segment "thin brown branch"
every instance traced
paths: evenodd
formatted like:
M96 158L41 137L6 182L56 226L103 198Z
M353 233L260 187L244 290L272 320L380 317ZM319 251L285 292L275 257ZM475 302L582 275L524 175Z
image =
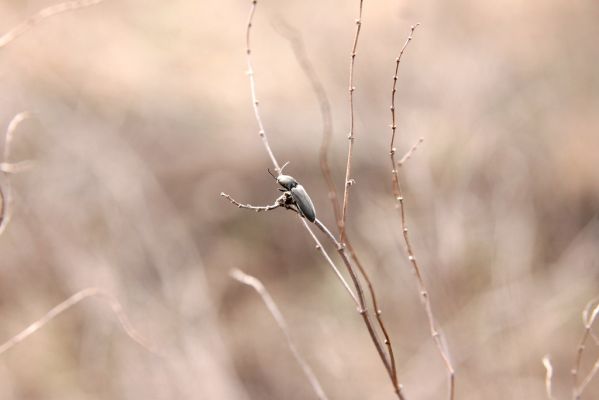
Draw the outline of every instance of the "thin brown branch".
M252 0L252 4L250 10L247 23L246 36L246 55L248 68L247 73L249 77L252 101L252 104L255 116L259 129L259 135L268 154L273 164L275 170L279 175L282 170L278 163L270 146L268 140L264 126L259 111L259 104L256 93L256 87L253 67L251 53L251 31L253 20L257 5L257 0Z
M240 203L235 200L229 195L221 191L221 196L229 200L233 204L239 208L248 209L258 212L270 211L280 207L283 207L286 201L285 199L285 195L280 196L272 205L262 206L253 206L249 204L244 204Z
M338 195L330 169L328 161L328 153L332 136L332 119L330 103L325 89L311 61L306 52L304 44L299 31L279 17L276 27L278 32L289 41L297 61L310 83L319 105L322 122L322 140L319 154L320 168L328 188L329 196L339 232L340 234L342 230L340 206L338 199ZM358 268L367 285L377 320L384 337L394 379L394 385L397 386L397 377L396 364L390 337L385 326L372 283L364 267L358 258L346 232L345 237L345 243L352 259Z
M316 219L315 224L329 239L335 246L350 275L358 294L359 304L358 311L362 317L377 351L387 371L393 385L396 394L400 400L405 400L402 386L398 383L395 366L390 364L394 361L392 350L387 356L382 346L381 341L375 331L367 309L361 284L345 252L345 246L337 240L327 227L320 221ZM383 325L381 327L385 338L385 342L388 350L390 347L390 343L387 332ZM377 318L380 316L378 308L376 310ZM370 291L373 295L374 291L370 287ZM373 301L376 305L376 298L373 298Z
M2 167L0 171L4 176L4 184L0 189L0 234L2 234L6 229L12 217L12 189L9 174L16 172L16 164L10 163L10 156L11 146L15 132L20 124L31 115L27 112L22 112L15 115L11 120L8 125L5 136Z
M241 283L251 287L258 293L280 329L284 335L290 350L303 371L319 399L324 400L328 399L318 379L309 365L302 356L295 344L292 338L287 324L281 312L273 299L261 281L253 276L247 274L238 269L234 269L229 272L231 277Z
M363 0L360 0L358 18L356 21L356 27L352 49L350 57L349 78L349 94L350 116L350 125L348 137L348 151L344 187L344 193L342 207L341 220L340 226L341 228L340 237L341 243L345 241L346 222L349 199L349 190L354 181L351 177L351 169L355 136L355 123L354 100L354 93L355 89L354 84L354 68L358 42L362 24Z
M408 161L421 144L423 143L424 139L422 136L406 153L400 160L398 163L398 167L402 167L404 163Z
M161 354L148 341L135 330L125 313L120 303L111 295L97 288L91 288L83 289L57 305L48 311L45 315L11 338L0 346L0 355L4 353L38 331L44 326L58 316L83 300L90 297L96 297L108 303L112 310L116 315L125 333L134 341L147 350L157 355Z
M281 18L279 18L276 26L277 30L284 38L288 40L300 67L309 81L319 105L322 127L322 139L319 151L319 158L320 168L328 189L328 196L331 202L335 218L336 223L340 228L341 220L341 214L338 193L333 179L328 160L328 155L333 132L333 125L330 101L324 86L307 54L300 32Z
M100 3L105 0L76 0L74 1L68 1L47 7L39 11L35 14L29 17L11 29L0 37L0 48L5 46L44 20L55 15L95 5Z
M583 379L582 383L578 384L578 378L581 366L583 355L588 339L593 336L592 329L595 320L599 314L599 297L598 297L588 302L582 314L583 323L584 327L584 331L577 347L577 351L576 355L575 364L572 370L573 380L573 390L572 399L579 400L587 386L594 377L599 369L599 359L596 361L588 375Z
M545 355L542 360L543 366L544 366L546 370L545 385L547 395L549 400L553 400L555 399L553 395L552 387L553 367L550 360L549 355Z
M402 56L413 37L412 36L418 24L412 27L409 35L404 44L396 60L391 95L391 117L392 121L391 128L392 131L389 151L392 169L392 187L393 193L400 216L405 249L414 274L416 278L421 301L423 305L428 321L430 333L447 370L449 383L448 395L450 400L454 400L455 390L455 374L448 350L439 330L432 309L430 297L425 285L418 262L417 261L411 244L406 221L405 200L403 196L395 157L396 151L394 144L396 135L397 125L395 109L395 97L397 89L397 84L399 68Z

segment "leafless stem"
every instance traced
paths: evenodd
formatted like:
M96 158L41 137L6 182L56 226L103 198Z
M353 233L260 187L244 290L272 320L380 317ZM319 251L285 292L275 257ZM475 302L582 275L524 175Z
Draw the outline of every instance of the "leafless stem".
M418 148L421 143L425 140L422 136L406 153L400 160L398 163L398 167L402 167L404 163L410 159L413 154Z
M68 1L47 7L39 11L35 14L29 17L11 29L0 37L0 48L5 46L45 19L49 17L69 11L71 11L98 4L105 0L77 0L73 1Z
M4 353L24 340L28 337L36 332L52 320L83 300L90 297L96 297L108 303L113 311L117 316L122 327L125 332L129 337L147 350L157 355L161 354L148 341L135 330L124 312L120 303L111 295L97 288L91 288L83 289L57 305L48 311L45 315L11 338L0 346L0 355Z
M544 366L546 370L545 385L547 395L549 400L553 400L555 399L553 395L552 389L552 385L553 369L549 355L545 355L542 360L543 366Z
M285 195L280 196L272 205L262 206L253 206L249 204L242 204L233 199L231 196L225 193L221 192L220 196L224 197L239 208L249 209L258 212L266 211L270 211L280 207L284 206L285 202Z
M30 116L30 114L26 112L21 112L14 116L11 120L7 128L5 136L2 167L0 173L4 174L4 185L0 189L0 234L2 234L5 230L12 217L12 191L9 174L15 172L14 170L15 164L9 163L11 145L15 132L20 123Z
M291 336L290 331L284 318L278 307L261 281L256 278L245 273L238 269L230 270L230 276L241 283L250 286L258 293L277 324L284 335L288 346L299 365L306 376L319 399L324 400L328 398L316 376L297 348Z
M395 159L396 150L394 144L397 127L395 108L395 96L397 89L398 72L402 56L413 37L414 31L419 24L412 26L410 33L399 54L396 60L391 97L391 114L392 122L391 126L390 157L392 169L392 184L393 194L396 200L396 206L399 211L404 242L406 252L416 278L421 300L427 316L430 332L435 344L448 372L449 386L449 399L453 400L455 391L454 369L450 359L449 352L438 328L436 320L433 313L429 294L426 287L410 241L406 220L405 201L403 195Z
M281 18L279 18L277 25L277 30L282 36L288 40L291 46L298 63L309 81L318 102L322 121L322 139L319 154L320 167L328 189L328 196L331 202L335 218L336 224L340 226L341 222L341 213L337 190L330 169L328 159L328 154L333 132L333 125L330 102L326 90L306 52L305 47L300 32Z
M256 87L251 55L251 31L253 19L257 5L257 0L252 0L252 5L249 13L246 32L246 54L248 69L247 73L249 77L252 101L252 104L255 116L259 129L259 135L278 175L281 173L281 169L269 144L268 140L259 111L259 104L256 93Z
M578 379L583 355L586 344L589 338L593 336L592 328L596 318L599 313L599 296L588 303L583 311L582 316L584 328L585 328L577 349L575 364L572 370L573 380L573 394L572 398L576 400L580 399L584 390L599 370L599 359L596 361L588 375L584 378L581 384L579 386Z
M352 266L344 252L343 247L320 221L316 219L315 224L333 240L349 272L358 293L357 299L347 284L343 284L352 295L353 300L358 305L358 309L364 320L374 344L390 376L396 392L400 399L404 399L401 387L397 382L394 363L392 368L383 349L381 342L376 333L370 320L364 300L363 290ZM257 2L253 0L248 19L246 35L246 50L248 65L248 72L255 116L258 123L263 144L272 161L277 173L281 173L279 166L268 143L259 112L256 94L254 74L251 61L250 32ZM350 100L352 113L351 117L350 146L352 146L354 126L353 103L353 67L361 23L362 7L362 1L360 1L360 18L357 22L357 27L352 54L350 70ZM331 266L335 265L326 254L307 222L302 217L302 222L315 241L317 247L323 254ZM386 340L386 344L390 347L390 343L386 330L382 327ZM349 170L345 188L354 181L349 176ZM342 222L337 224L341 228L345 228L344 218L341 218ZM256 209L256 207L246 207L236 202L237 207ZM351 150L348 159L348 169L351 165ZM297 211L287 203L284 207ZM341 236L344 237L344 229L341 229ZM346 204L344 195L344 205L346 210ZM361 272L365 273L360 265ZM393 358L392 351L389 356ZM258 207L261 211L265 208Z
M341 242L345 242L345 236L347 212L349 200L349 189L354 181L351 177L351 166L353 154L355 127L354 98L354 93L355 89L354 84L354 68L358 42L362 24L363 0L360 0L358 18L356 21L356 29L350 58L349 77L349 93L350 115L350 127L348 137L348 152L344 185L344 192L340 225L341 229L340 236Z

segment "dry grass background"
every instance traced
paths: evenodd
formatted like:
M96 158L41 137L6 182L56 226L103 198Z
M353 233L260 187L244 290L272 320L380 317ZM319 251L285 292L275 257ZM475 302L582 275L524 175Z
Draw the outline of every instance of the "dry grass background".
M0 120L5 127L16 113L26 110L33 114L15 132L12 160L35 160L34 167L13 177L14 217L0 241L0 342L6 340L73 293L93 285L117 296L137 330L167 355L161 359L127 338L107 305L93 297L84 301L0 358L0 399L306 399L314 395L257 294L227 277L234 266L261 278L285 315L299 347L332 399L392 399L391 386L352 304L292 215L280 210L263 215L236 209L217 195L224 190L244 202L264 204L278 196L252 115L243 46L248 1L207 1L108 0L102 4L47 20L0 51ZM570 398L572 364L582 328L580 313L587 301L599 294L599 46L599 6L593 0L462 1L366 1L356 68L357 135L349 229L375 283L396 349L400 374L408 399L445 399L446 376L430 337L409 265L401 248L399 220L394 212L388 158L390 87L395 58L413 22L423 23L401 67L398 100L401 147L407 150L421 135L426 141L402 171L415 247L456 367L457 399L545 399L542 355L551 353L557 398ZM335 131L331 160L337 182L342 182L348 125L347 72L357 1L261 1L254 32L255 70L264 121L279 159L292 161L286 172L301 180L312 196L321 219L334 226L317 160L321 131L317 102L286 41L272 27L279 17L297 27L332 100ZM4 32L51 1L1 1L0 24ZM592 383L583 399L599 398L599 382ZM583 366L588 370L598 348L590 346Z

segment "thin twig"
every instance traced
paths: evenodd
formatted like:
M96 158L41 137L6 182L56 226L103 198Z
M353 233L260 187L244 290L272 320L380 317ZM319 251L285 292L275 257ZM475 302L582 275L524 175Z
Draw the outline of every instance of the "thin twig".
M322 123L322 140L319 154L320 168L328 188L329 196L339 232L340 234L342 230L340 207L338 195L330 169L328 161L328 153L332 136L332 119L330 102L323 84L306 52L300 32L279 17L276 27L278 32L289 41L299 65L308 79L319 104ZM398 386L397 379L396 364L390 337L384 323L373 285L365 269L359 260L346 231L345 236L345 245L352 259L358 268L367 285L377 320L384 337L394 379L394 386Z
M335 246L350 275L358 294L358 298L360 302L360 306L358 310L364 321L372 340L394 386L395 392L400 400L406 400L402 390L402 386L398 383L389 359L386 356L380 340L377 335L370 318L365 302L362 288L357 276L346 254L345 246L335 238L335 237L325 225L316 218L315 224L329 239ZM386 334L386 330L384 330L385 336Z
M400 160L398 163L398 167L402 167L404 163L410 159L414 152L418 149L419 145L423 143L424 139L422 136L406 153Z
M230 276L241 283L250 286L258 293L280 329L284 335L288 346L299 365L309 381L318 398L324 400L328 399L319 381L314 373L297 348L292 338L288 327L283 315L261 281L256 278L245 273L238 269L230 270Z
M123 308L116 298L100 289L91 287L81 290L48 311L45 315L11 338L0 346L0 355L12 348L39 330L48 323L58 316L83 300L90 297L96 297L108 303L112 310L116 315L125 333L134 341L147 350L157 355L162 355L148 341L135 330L123 310Z
M422 304L423 304L428 321L430 332L435 344L448 372L449 388L449 399L453 400L455 392L455 374L448 350L439 330L433 313L429 294L427 290L418 264L416 260L409 236L406 219L405 202L403 195L395 159L396 150L394 144L397 127L395 108L395 96L397 89L397 84L399 68L402 56L407 47L412 40L414 32L419 23L411 27L410 34L406 40L396 60L393 81L391 97L391 116L392 120L391 129L392 131L389 151L392 169L392 184L393 194L396 200L396 206L399 210L401 221L401 225L406 252L416 278Z
M258 212L266 211L270 211L283 206L284 202L284 196L280 196L272 205L262 206L253 206L249 204L242 204L233 199L231 196L223 192L221 192L220 196L224 197L239 208L249 209Z
M2 234L6 229L12 217L12 189L9 174L16 172L11 167L15 168L15 164L10 163L10 151L14 135L20 123L31 116L28 112L22 112L15 115L10 121L6 131L4 144L2 168L0 169L0 173L4 174L4 183L3 187L0 187L0 234Z
M345 241L346 222L349 199L349 188L355 182L351 177L351 165L352 161L355 136L354 90L355 92L354 81L354 69L357 47L362 24L363 0L360 0L358 18L356 21L356 29L350 58L349 77L349 94L350 116L350 126L348 138L348 152L344 185L344 192L341 219L341 231L340 236L341 242Z
M599 359L596 361L588 375L585 377L580 385L578 383L578 375L580 371L582 360L584 350L588 339L593 336L592 328L596 318L599 313L599 297L598 297L588 302L582 314L583 324L585 328L577 349L575 364L572 370L573 380L573 393L572 398L576 400L580 399L582 394L599 369Z
M251 30L253 19L257 5L257 0L252 0L252 5L249 13L246 32L246 54L248 69L247 73L249 77L252 101L252 104L255 116L259 129L259 135L278 175L281 173L281 169L269 144L268 140L259 111L259 104L256 93L256 87L253 67L251 55L251 45L250 47Z
M358 294L358 310L362 316L366 325L372 340L391 379L396 392L400 400L404 399L401 386L397 384L397 380L379 339L371 323L364 300L363 291L360 282L355 273L351 264L344 253L344 249L341 245L322 223L318 219L314 222L322 231L323 227L328 233L335 244L349 272L355 287ZM260 131L260 136L277 173L280 174L281 170L269 144L263 126L259 111L256 95L254 72L252 66L251 59L250 32L254 15L256 10L257 0L252 0L252 5L249 14L246 33L246 50L248 66L248 74L250 78L250 87L252 95L254 112ZM353 140L353 79L353 60L355 56L359 34L361 21L357 20L358 26L352 52L352 58L350 72L350 100L352 112L351 120L350 145ZM322 249L322 247L311 230L307 222L302 218L304 226L315 240L317 248ZM346 186L352 183L353 179L346 179ZM325 257L330 264L334 265L327 254ZM362 12L362 0L360 3L360 19ZM344 218L339 226L344 227ZM286 208L294 209L287 204ZM351 297L356 301L356 295ZM350 286L345 285L347 290ZM323 255L326 254L323 250ZM387 338L386 331L384 331Z
M544 366L546 370L545 385L547 395L549 400L553 400L555 399L553 395L552 386L553 369L549 355L545 355L542 359L543 366Z
M288 40L290 44L298 63L309 81L319 105L322 125L322 139L319 152L319 160L321 171L326 183L328 190L328 196L331 202L335 218L336 224L340 226L341 222L341 214L337 191L328 162L328 154L333 132L333 125L330 101L324 86L307 54L300 32L281 18L279 18L276 27L278 33Z
M95 5L100 3L105 0L77 0L73 1L68 1L47 7L39 11L35 14L29 17L11 29L0 37L0 48L5 46L45 19L64 12L71 11Z

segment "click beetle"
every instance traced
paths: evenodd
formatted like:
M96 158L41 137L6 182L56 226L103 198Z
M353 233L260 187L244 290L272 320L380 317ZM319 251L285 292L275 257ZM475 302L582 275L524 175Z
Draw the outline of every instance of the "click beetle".
M316 216L315 209L312 201L303 186L294 178L288 175L283 175L281 174L275 177L271 172L271 174L282 187L291 194L291 197L294 203L297 207L301 215L303 216L311 222L315 222Z

